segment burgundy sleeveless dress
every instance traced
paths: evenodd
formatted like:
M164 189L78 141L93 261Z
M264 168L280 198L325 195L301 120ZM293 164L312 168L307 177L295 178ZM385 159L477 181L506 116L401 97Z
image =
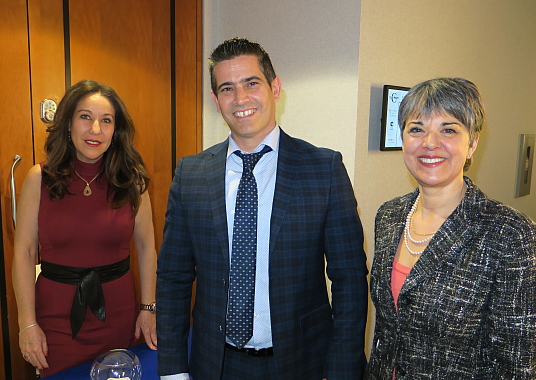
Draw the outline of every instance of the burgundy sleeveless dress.
M76 171L89 182L98 172L102 172L90 185L92 193L89 197L82 194L86 184L73 172L73 180L65 197L59 201L51 201L47 189L42 185L38 222L41 260L53 263L75 267L94 267L112 264L129 257L131 240L135 222L129 202L119 209L112 209L107 197L108 182L104 173L102 160L94 164L90 164L75 160ZM37 321L47 337L49 369L42 370L40 375L44 377L74 366L94 360L98 355L111 349L131 347L134 343L135 322L138 314L133 273L129 270L125 275L116 280L102 284L106 308L106 318L104 322L100 320L88 309L81 329L73 340L70 325L70 312L76 286L55 282L39 276L36 285L36 311Z

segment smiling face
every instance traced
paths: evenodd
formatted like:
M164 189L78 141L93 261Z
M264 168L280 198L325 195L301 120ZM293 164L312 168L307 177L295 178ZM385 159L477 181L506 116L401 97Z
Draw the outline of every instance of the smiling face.
M258 57L251 55L243 55L235 58L218 63L214 68L214 73L216 80L216 93L212 93L212 97L220 113L230 128L233 138L242 150L250 152L270 133L275 126L276 102L280 99L281 81L277 76L272 83L268 83L258 64Z
M78 103L72 118L70 129L72 141L76 149L77 158L84 162L92 163L98 161L107 150L111 143L115 128L115 111L109 100L99 94L91 94L81 99Z
M408 169L422 187L445 187L451 185L457 186L463 184L463 169L466 159L472 156L478 142L478 135L470 145L469 131L459 120L447 114L441 113L426 117L408 117L403 133L403 144L404 161Z

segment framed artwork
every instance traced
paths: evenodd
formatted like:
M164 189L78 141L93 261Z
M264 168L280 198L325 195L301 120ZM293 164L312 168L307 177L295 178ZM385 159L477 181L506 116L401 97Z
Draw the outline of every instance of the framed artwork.
M380 151L402 150L402 143L400 129L398 123L398 112L400 103L410 89L409 87L405 87L390 85L384 85L383 92L382 114L381 123L381 140Z

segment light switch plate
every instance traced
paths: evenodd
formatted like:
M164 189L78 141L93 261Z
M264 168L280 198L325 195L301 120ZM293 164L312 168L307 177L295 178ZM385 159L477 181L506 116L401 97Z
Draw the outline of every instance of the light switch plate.
M518 161L518 169L516 185L516 198L530 194L531 180L533 164L533 160L535 151L535 146L536 134L521 134L520 139Z

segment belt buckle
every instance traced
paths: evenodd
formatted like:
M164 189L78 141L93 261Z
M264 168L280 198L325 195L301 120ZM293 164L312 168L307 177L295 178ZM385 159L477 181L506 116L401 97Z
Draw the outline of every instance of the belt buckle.
M269 349L261 349L247 348L246 350L246 354L250 356L257 357L266 357L270 356L269 353Z

